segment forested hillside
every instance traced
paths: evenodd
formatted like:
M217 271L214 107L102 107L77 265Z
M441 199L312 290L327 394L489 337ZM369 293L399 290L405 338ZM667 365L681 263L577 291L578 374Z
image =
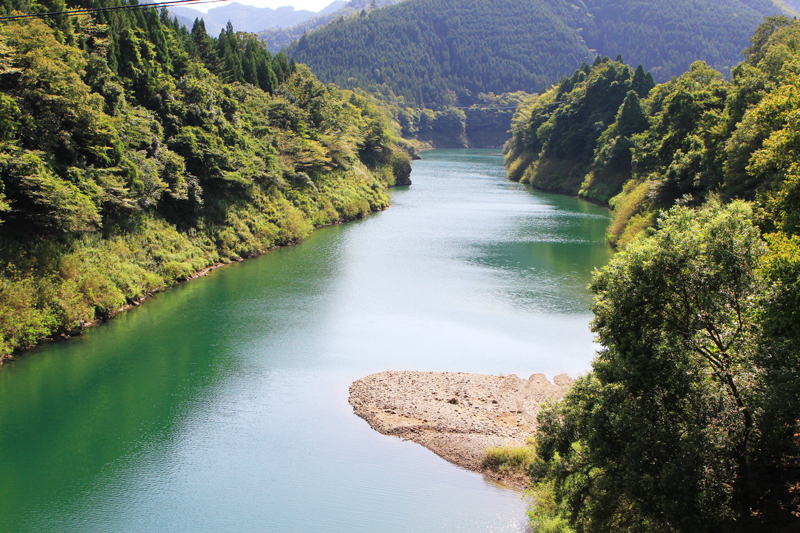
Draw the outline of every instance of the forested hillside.
M435 110L431 109L406 106L403 98L399 98L389 91L378 93L364 91L359 88L360 93L375 99L390 115L399 126L403 138L420 146L430 146L442 148L487 147L501 148L508 138L511 119L518 105L527 99L530 95L522 91L496 95L492 93L480 93L475 97L476 103L469 106L444 106Z
M562 0L409 0L397 5L362 13L353 17L336 19L323 28L307 34L285 49L288 56L309 65L320 79L350 88L355 86L379 90L383 86L415 107L427 107L474 104L478 93L539 92L596 55L622 56L652 72L657 82L686 71L694 60L700 59L726 72L741 60L740 52L764 16L784 12L786 6L766 0L654 0L646 3L629 0L589 0L573 2Z
M563 78L560 83L541 94L529 98L517 109L512 124L512 137L507 146L506 163L510 179L531 184L541 189L576 195L604 203L620 192L624 183L630 178L630 136L648 129L648 122L640 102L647 97L655 85L653 77L640 66L635 70L621 62L598 56L591 67L585 63L570 77Z
M788 7L796 12L800 12L800 0L783 0L783 3Z
M786 90L797 60L794 40L796 22L774 17L758 28L751 46L745 51L746 60L734 69L731 83L704 62L695 62L687 73L653 88L652 79L640 68L635 71L621 62L599 57L591 67L585 64L572 75L539 96L528 99L516 112L505 159L510 177L543 189L574 194L615 207L615 218L608 234L612 242L623 245L631 241L640 231L653 225L657 211L672 206L678 200L695 206L715 193L726 199L741 198L751 200L784 182L775 180L775 169L752 158L765 153L762 145L772 126L767 125L764 98ZM773 191L777 198L784 194Z
M800 80L800 21L774 16L759 26L730 82L702 61L693 63L689 72L656 86L640 66L635 70L610 58L598 58L538 97L529 98L516 113L506 161L511 178L611 204L615 213L608 237L623 250L593 278L593 328L601 345L591 372L578 379L564 400L541 411L532 470L537 502L531 517L534 531L668 531L672 532L793 531L800 525L800 359L797 348L800 334Z
M338 19L319 30L308 34L286 49L287 55L309 65L321 79L348 87L385 86L408 103L421 107L474 103L479 92L501 93L519 90L539 90L590 56L588 50L574 30L546 3L539 0L501 0L494 2L482 0L410 0L400 4L372 11L347 19Z
M730 0L708 1L682 0L654 0L645 2L610 0L586 0L587 19L580 21L580 33L589 48L601 55L615 57L620 53L629 64L642 64L645 69L651 72L657 81L665 81L686 71L694 61L701 60L728 76L731 68L742 60L741 53L749 44L749 38L766 15L797 15L780 1L762 0Z
M409 178L409 157L395 142L397 136L386 114L365 98L321 84L306 67L287 61L283 53L273 57L253 34L235 33L230 25L216 40L206 34L201 21L190 31L151 8L77 16L4 22L0 29L0 358L39 342L43 337L79 331L84 324L110 315L150 293L216 263L234 260L303 238L314 226L356 218L387 205L386 187ZM4 13L53 11L53 4L5 2Z

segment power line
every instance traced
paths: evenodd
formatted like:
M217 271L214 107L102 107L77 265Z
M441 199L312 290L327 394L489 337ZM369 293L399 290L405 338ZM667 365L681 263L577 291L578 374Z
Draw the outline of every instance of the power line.
M94 8L83 8L71 10L31 14L4 16L0 17L0 22L32 18L40 18L60 16L69 16L119 10L128 10L143 9L153 7L168 7L178 5L192 5L210 3L229 0L170 0L162 2L155 2L147 4L135 4Z

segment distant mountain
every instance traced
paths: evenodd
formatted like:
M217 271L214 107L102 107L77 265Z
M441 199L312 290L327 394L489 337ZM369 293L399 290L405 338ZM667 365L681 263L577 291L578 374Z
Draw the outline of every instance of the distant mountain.
M270 28L259 32L259 37L266 42L268 49L272 52L278 52L294 41L300 38L303 34L325 26L332 21L342 17L348 17L366 10L393 5L404 0L375 0L374 5L372 0L352 0L348 2L337 0L321 11L315 16L292 27ZM339 6L333 9L335 5Z
M205 18L206 14L198 11L198 16L193 16L195 15L189 16L179 15L171 10L168 10L170 17L176 19L180 25L185 27L190 30L193 26L194 22L196 18ZM187 9L187 11L194 11L196 10Z
M327 25L305 35L285 49L288 55L299 62L308 64L320 79L349 87L357 86L393 92L412 104L429 106L473 103L479 92L539 91L597 55L621 56L632 65L642 64L660 82L685 71L698 58L727 74L741 59L740 52L749 45L749 38L764 16L775 14L794 14L783 2L768 0L544 0L411 0L373 11L364 10L349 17L336 17ZM273 50L277 43L267 37L296 32L296 28L261 33ZM319 16L300 25L308 28Z
M294 26L317 15L317 13L306 10L296 10L290 6L279 7L275 9L267 8L260 8L241 4L237 2L231 2L222 6L209 9L207 13L184 7L169 7L169 13L178 18L179 22L190 29L195 19L200 18L204 20L208 35L217 36L230 19L235 31L258 32L268 28ZM332 4L343 4L340 0Z
M345 7L349 3L345 0L336 0L327 6L317 13L317 16L330 14L335 12Z

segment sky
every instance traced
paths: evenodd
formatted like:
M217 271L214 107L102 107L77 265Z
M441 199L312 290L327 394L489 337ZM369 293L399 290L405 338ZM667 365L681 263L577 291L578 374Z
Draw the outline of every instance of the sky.
M239 4L252 5L258 7L268 7L273 9L280 7L289 5L295 7L296 10L304 9L316 12L321 10L334 0L236 0ZM212 8L224 5L229 2L222 1L220 2L214 2L190 5L185 6L205 12Z

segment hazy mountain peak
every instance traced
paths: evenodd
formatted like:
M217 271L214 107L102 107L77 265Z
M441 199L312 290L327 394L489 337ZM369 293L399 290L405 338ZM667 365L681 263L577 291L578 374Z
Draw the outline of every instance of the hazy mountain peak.
M284 6L273 9L268 7L261 8L232 1L224 5L212 8L206 13L190 8L177 6L169 8L169 12L178 18L179 22L190 29L196 17L204 20L207 32L211 35L216 35L222 30L230 19L235 31L258 32L270 28L294 26L317 15L315 12L307 10L297 10L292 6Z

